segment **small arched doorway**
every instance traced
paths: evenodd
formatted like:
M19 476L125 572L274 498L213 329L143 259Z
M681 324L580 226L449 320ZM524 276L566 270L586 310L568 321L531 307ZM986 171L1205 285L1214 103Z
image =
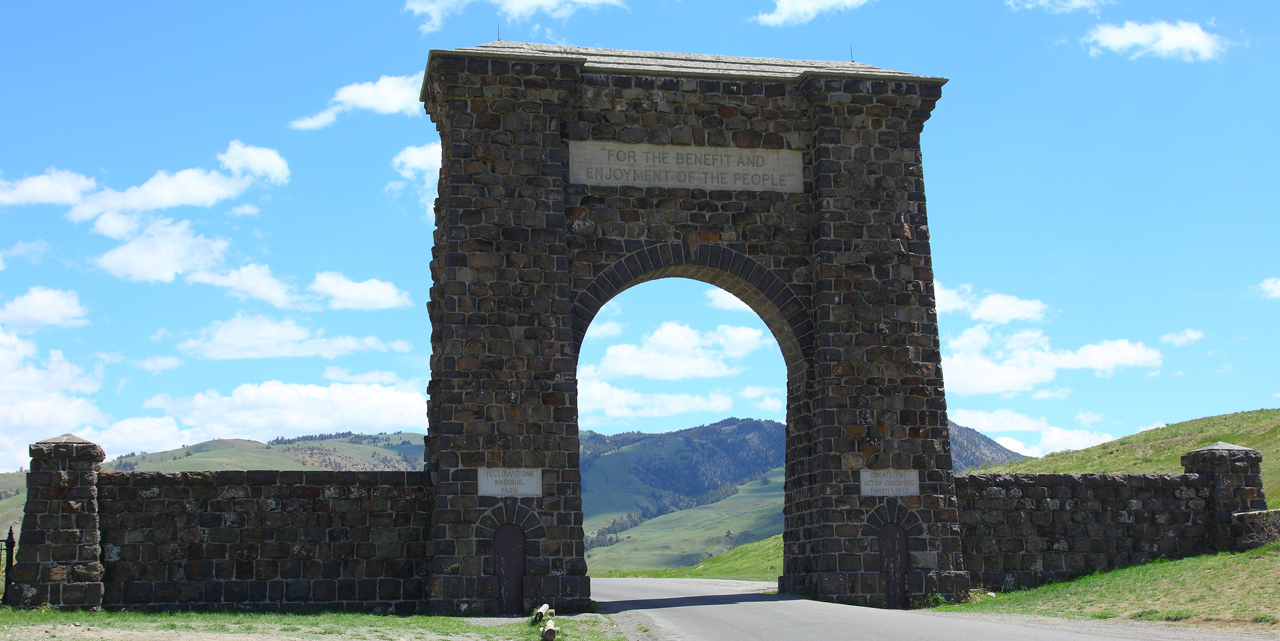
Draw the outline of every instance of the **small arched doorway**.
M887 607L894 609L904 609L908 608L906 582L909 565L908 538L906 530L899 524L892 523L881 526L878 537L881 560L881 571L885 584L885 597Z
M493 539L494 561L494 572L497 582L501 614L512 615L523 615L523 582L526 564L525 533L519 526L512 524L504 524L495 531Z

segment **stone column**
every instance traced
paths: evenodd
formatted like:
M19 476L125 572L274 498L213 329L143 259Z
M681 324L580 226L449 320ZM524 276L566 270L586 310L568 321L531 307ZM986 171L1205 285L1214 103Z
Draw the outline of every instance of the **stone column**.
M97 496L97 483L104 452L100 446L70 434L66 434L30 445L31 466L27 478L28 493L14 572L14 586L18 595L13 603L21 607L51 606L62 609L97 609L101 607L103 595L103 567L100 561L100 535Z
M1260 451L1219 441L1187 453L1180 459L1186 473L1207 476L1210 482L1211 492L1207 508L1209 513L1205 523L1209 548L1216 551L1236 548L1236 537L1232 532L1233 515L1240 512L1266 510L1266 502L1260 470L1262 455Z

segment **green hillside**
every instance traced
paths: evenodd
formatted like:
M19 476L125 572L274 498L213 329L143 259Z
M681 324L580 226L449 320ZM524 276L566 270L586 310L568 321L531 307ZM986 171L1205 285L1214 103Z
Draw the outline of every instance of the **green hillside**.
M422 470L422 434L398 432L390 434L368 435L347 433L275 439L267 444L249 440L233 439L214 440L161 452L128 454L104 463L103 471L202 471L268 469L295 470Z
M1008 463L988 469L983 473L1075 473L1098 472L1125 473L1183 473L1180 457L1190 450L1219 441L1223 441L1259 450L1263 453L1262 474L1264 487L1268 492L1268 508L1280 508L1280 409L1262 409L1191 420L1141 432L1086 449L1053 453L1040 458Z
M592 576L601 577L699 578L766 581L775 581L782 573L782 534L762 540L745 544L718 556L713 557L692 566L663 569L639 570L617 570L593 572Z
M656 517L618 535L621 540L614 545L594 548L587 552L588 567L594 573L620 569L649 568L674 568L691 565L710 556L719 555L738 546L781 534L783 523L783 469L776 468L766 474L767 484L762 480L748 482L738 487L738 492L720 501Z

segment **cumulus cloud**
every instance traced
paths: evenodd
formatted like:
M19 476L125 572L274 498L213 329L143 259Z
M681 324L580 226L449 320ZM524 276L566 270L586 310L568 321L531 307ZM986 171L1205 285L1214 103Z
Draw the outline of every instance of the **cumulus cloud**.
M556 19L566 19L579 9L594 9L605 6L626 7L622 0L487 0L492 4L509 20L523 20L531 17L538 11ZM407 0L404 10L412 12L416 16L426 16L426 21L420 25L420 31L425 34L436 32L442 29L446 17L460 13L473 0Z
M1032 394L1032 399L1044 400L1053 399L1062 400L1069 396L1072 391L1070 388L1059 388L1051 390L1046 389L1038 390Z
M1076 351L1052 349L1047 336L1040 330L1025 330L1006 335L992 332L988 326L980 325L965 330L956 338L949 340L942 359L947 378L949 392L965 395L1024 392L1055 379L1058 369L1092 369L1098 377L1109 377L1120 367L1158 368L1163 361L1159 350L1125 340L1106 340L1083 346Z
M1171 344L1177 347L1180 347L1192 344L1201 339L1206 335L1198 330L1188 328L1180 332L1172 333L1168 333L1160 337L1161 344Z
M589 327L584 340L597 340L619 336L622 332L625 325L613 320L605 320L603 321L595 321Z
M133 365L141 369L151 372L155 375L167 370L179 367L182 363L180 358L172 356L154 356L140 361L130 361Z
M68 218L76 222L94 219L105 213L114 213L118 217L128 212L140 213L182 206L210 207L225 200L237 197L258 181L279 185L288 183L290 173L287 163L276 150L244 144L238 140L232 140L226 151L216 156L227 173L198 168L186 169L170 174L162 169L141 185L130 187L122 192L108 188L83 196L67 213ZM128 233L128 226L118 220L95 226L95 230L117 240Z
M1149 23L1126 21L1123 25L1105 24L1096 25L1081 41L1089 45L1089 51L1092 56L1100 55L1104 48L1122 55L1128 54L1131 59L1152 55L1164 58L1177 58L1187 62L1214 60L1225 52L1228 41L1221 36L1207 32L1197 23L1178 20L1176 24L1160 21Z
M339 272L319 272L313 282L307 289L317 295L329 297L328 308L334 309L376 310L411 307L413 303L408 293L400 290L392 283L375 279L370 279L359 282L353 281Z
M751 312L751 308L731 293L717 287L712 287L704 291L708 306L718 309L732 311L742 311Z
M51 350L43 361L38 361L36 344L0 327L0 469L13 470L29 464L27 447L31 442L78 430L90 425L104 425L109 421L90 399L83 396L99 390L102 374L100 368L87 373L83 368L68 361L59 350Z
M778 413L784 411L786 407L784 390L757 386L747 386L739 394L742 398L755 399L756 408L768 413Z
M961 311L965 312L974 320L997 324L1006 324L1016 320L1027 321L1042 321L1048 306L1040 300L1024 299L1015 296L1003 294L990 294L980 297L974 296L971 285L963 284L955 289L949 289L939 283L935 283L936 306L939 314Z
M249 204L241 204L231 209L227 214L235 217L256 216L260 213L260 209L257 206Z
M1274 299L1280 299L1280 278L1268 278L1263 281L1257 287L1262 293L1265 298Z
M393 169L401 176L417 185L421 204L429 209L432 205L438 188L439 171L442 165L442 149L439 141L420 146L407 146L395 155L391 162ZM388 188L398 194L399 188L392 188L396 185L403 186L402 182L388 184Z
M987 434L998 434L1008 432L1036 432L1040 434L1039 444L1027 445L1024 441L1007 436L998 436L993 439L1005 447L1028 456L1041 456L1050 452L1090 447L1114 439L1110 434L1060 428L1052 425L1043 417L1036 418L1006 409L1000 409L993 412L960 409L949 411L949 417L957 423Z
M279 357L299 357L318 356L330 359L356 352L374 351L385 352L389 350L408 353L412 346L404 341L384 342L373 336L360 338L349 336L326 337L323 330L314 331L289 319L278 320L262 315L249 315L239 312L229 321L216 321L201 331L199 337L183 341L177 346L180 350L207 359L218 360Z
M249 298L259 299L269 303L278 308L297 308L303 303L293 290L293 286L278 279L272 274L268 265L251 264L225 273L216 273L204 271L198 271L187 276L187 282L207 284L228 289L231 294L242 300Z
M1054 13L1067 13L1082 10L1097 14L1100 7L1108 4L1112 4L1113 0L1006 0L1006 5L1015 11L1026 9L1034 9L1041 8Z
M390 384L402 382L400 378L395 372L377 370L373 370L364 373L354 374L344 368L331 366L324 369L323 378L341 383Z
M274 436L321 433L347 430L365 432L407 430L421 431L426 429L425 398L412 382L391 385L332 383L326 386L283 383L275 380L257 384L241 384L227 397L213 389L186 397L172 397L163 393L146 401L143 407L161 410L181 423L185 430L194 430L208 438L250 438L265 440ZM195 438L185 437L181 442L191 442Z
M13 181L0 179L0 206L13 205L46 204L73 205L81 201L85 192L92 190L96 187L96 180L74 172L49 168L42 174Z
M870 0L775 0L775 6L772 12L758 14L750 18L755 22L768 26L787 26L808 23L821 13L834 12L858 8L868 3Z
M1074 420L1078 423L1086 427L1088 427L1104 418L1102 416L1090 411L1086 411L1082 410L1075 415Z
M616 387L598 379L584 378L579 381L579 409L582 415L581 422L589 426L601 424L604 419L627 419L643 417L663 417L692 412L728 412L732 407L732 397L720 392L712 392L706 395L688 394L650 394Z
M0 324L34 327L45 326L53 326L66 328L85 325L89 322L85 317L87 312L80 303L76 292L33 286L24 294L7 302L0 310Z
M315 114L296 119L289 124L292 129L309 130L324 128L334 123L338 114L355 109L362 109L385 115L398 113L403 115L420 116L423 112L418 98L422 82L422 73L408 76L381 76L377 81L353 83L339 88L329 102L329 107Z
M764 332L755 328L720 325L713 331L701 332L681 323L665 322L653 332L643 337L640 345L628 344L616 344L608 347L600 364L584 366L580 377L601 380L630 376L667 380L732 376L742 370L726 361L741 358L767 344Z
M38 263L45 253L50 250L50 245L46 242L42 240L37 240L33 242L28 242L18 241L14 246L7 250L0 251L0 270L5 270L5 258L24 258L33 263Z
M98 265L112 275L133 281L162 282L172 282L176 275L210 269L221 263L229 242L222 239L210 239L192 232L190 221L184 220L175 223L172 219L163 218L151 221L141 233L96 259Z

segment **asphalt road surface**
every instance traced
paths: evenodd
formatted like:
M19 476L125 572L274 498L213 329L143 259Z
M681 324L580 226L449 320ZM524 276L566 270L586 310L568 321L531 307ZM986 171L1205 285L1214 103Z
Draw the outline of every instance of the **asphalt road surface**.
M1168 641L1253 638L1250 634L1134 622L1087 621L1013 615L960 615L915 611L895 611L818 602L785 595L762 594L776 588L776 583L691 579L593 578L591 582L592 596L631 640L682 641L754 641L864 639L943 641L975 639L985 641L1095 641L1117 639L1150 639ZM1258 637L1276 639L1272 634Z

